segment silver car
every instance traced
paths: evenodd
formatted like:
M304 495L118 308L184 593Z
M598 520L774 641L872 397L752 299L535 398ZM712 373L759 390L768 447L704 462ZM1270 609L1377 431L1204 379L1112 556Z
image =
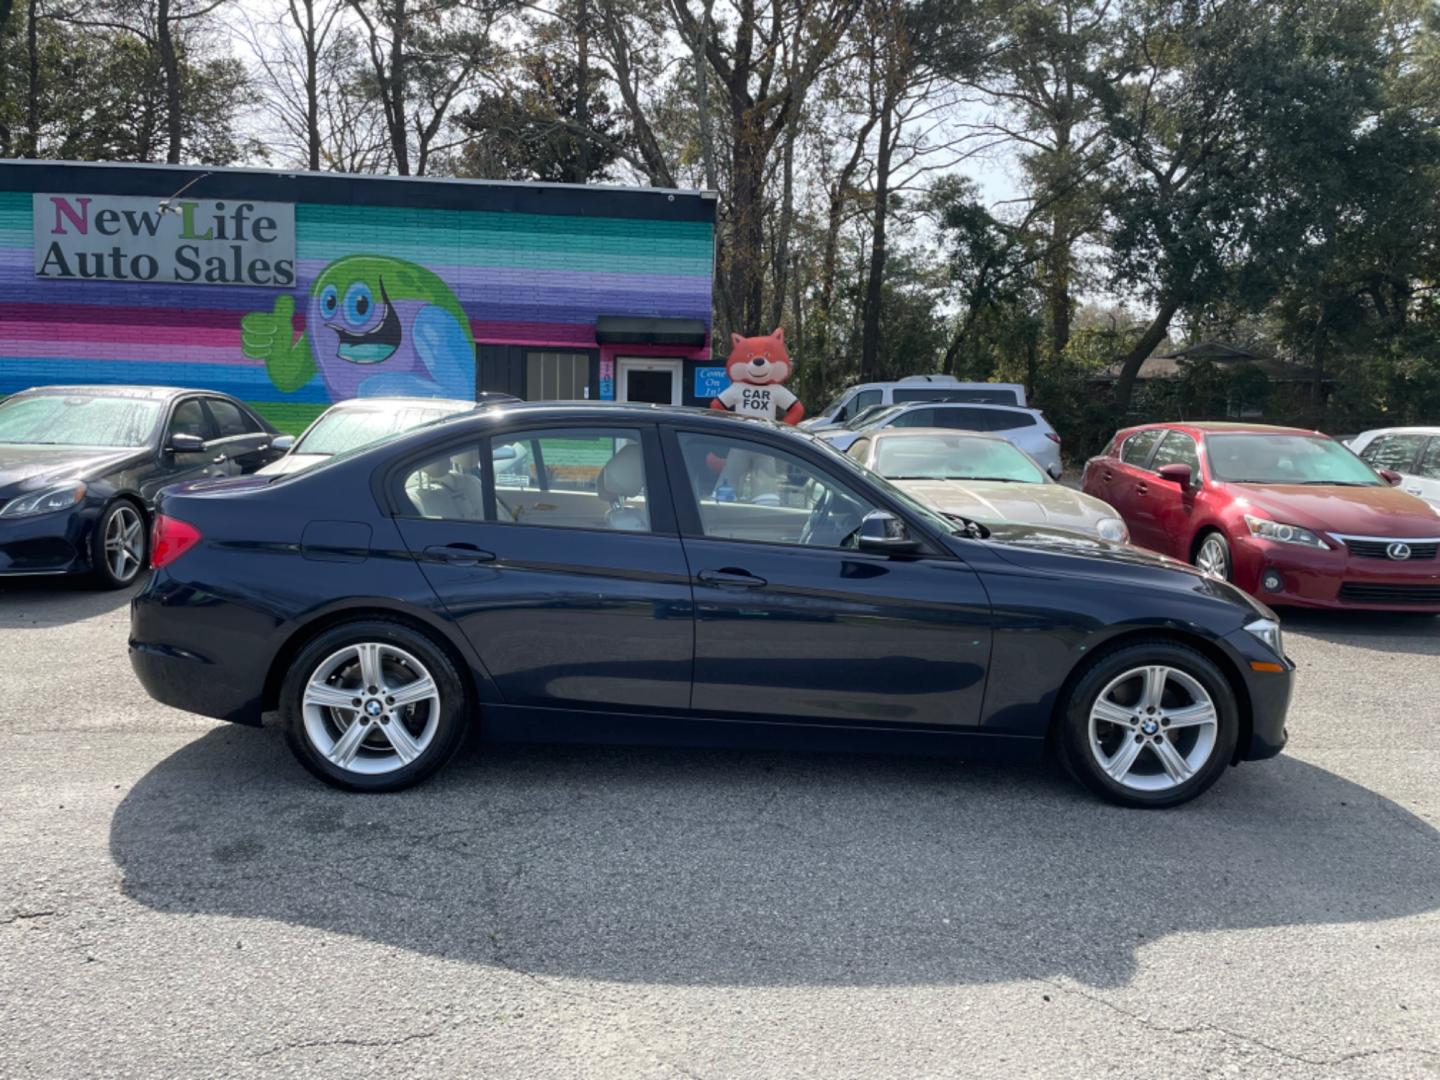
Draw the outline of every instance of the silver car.
M921 501L942 512L987 524L1018 522L1071 530L1116 543L1129 541L1128 529L1118 514L1108 503L1054 482L1032 458L999 435L943 429L909 429L891 428L863 436L852 443L846 454Z
M892 428L941 428L997 434L1033 457L1052 478L1058 479L1063 473L1060 452L1060 437L1038 409L1010 406L948 402L896 406L874 415L859 428L826 430L814 432L843 452L858 438L865 434Z
M1348 446L1373 468L1394 471L1402 477L1401 487L1408 493L1419 496L1440 510L1440 426L1414 426L1377 429L1365 432L1349 440Z
M257 471L267 475L291 473L327 459L333 455L384 439L432 421L478 408L477 402L459 399L397 397L353 398L333 405L309 425L299 437L282 436L273 440L272 447L287 450L284 456Z

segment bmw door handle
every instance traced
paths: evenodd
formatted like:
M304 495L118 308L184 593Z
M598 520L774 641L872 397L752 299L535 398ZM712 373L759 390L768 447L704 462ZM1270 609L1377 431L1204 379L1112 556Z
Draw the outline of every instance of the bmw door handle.
M723 587L746 588L758 588L767 585L766 580L741 569L735 568L726 568L718 570L702 570L697 575L698 580L704 583Z
M433 545L425 548L423 553L426 561L439 562L459 566L473 566L493 562L496 558L496 554L469 544L460 543L448 545Z
M225 463L228 459L227 455L223 453L216 455L212 460L212 463L218 465Z
M1144 482L1137 484L1136 491L1136 495L1144 496L1148 494L1148 485Z
M1404 492L1417 496L1422 495L1422 489L1418 486L1408 486L1404 488Z

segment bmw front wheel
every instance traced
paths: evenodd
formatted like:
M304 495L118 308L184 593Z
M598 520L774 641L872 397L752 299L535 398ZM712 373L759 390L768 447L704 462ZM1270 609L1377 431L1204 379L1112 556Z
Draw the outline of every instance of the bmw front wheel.
M426 637L399 623L386 620L368 620L338 626L317 637L298 654L287 673L281 694L287 741L303 765L319 778L335 786L358 791L388 791L408 787L432 775L453 754L464 734L465 696L459 676L449 658Z
M1063 760L1073 775L1096 794L1121 805L1156 808L1174 806L1192 799L1213 784L1233 758L1238 735L1238 707L1229 681L1212 661L1192 649L1169 641L1123 647L1097 660L1074 685L1059 734Z

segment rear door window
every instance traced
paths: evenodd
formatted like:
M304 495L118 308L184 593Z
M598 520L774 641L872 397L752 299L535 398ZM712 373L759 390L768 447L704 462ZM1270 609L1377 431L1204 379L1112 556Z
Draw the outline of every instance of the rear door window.
M1121 459L1125 464L1140 468L1146 468L1151 454L1162 437L1166 433L1166 429L1149 429L1130 436L1123 445L1121 451Z
M936 410L927 408L925 409L915 409L900 413L895 417L890 426L903 428L935 426L936 420Z
M1440 480L1440 437L1432 437L1426 449L1421 457L1416 470L1416 474L1423 479L1432 480Z

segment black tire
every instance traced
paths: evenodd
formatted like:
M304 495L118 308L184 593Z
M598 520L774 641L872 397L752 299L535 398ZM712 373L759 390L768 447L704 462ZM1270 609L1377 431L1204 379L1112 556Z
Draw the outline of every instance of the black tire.
M405 624L384 618L370 618L333 626L306 645L292 660L280 690L280 710L288 745L303 766L322 781L350 791L381 792L404 789L427 779L447 762L464 739L469 707L465 686L447 654L426 635ZM317 706L307 715L305 699L313 677L346 649L364 644L390 647L412 658L433 681L439 705L429 701L384 715L384 728L378 715L370 721L371 731L359 745L356 763L383 767L385 753L401 758L387 735L391 723L405 723L405 733L430 737L414 759L383 772L368 773L338 766L316 743L312 725L320 727L319 738L332 733L341 737L362 711ZM390 663L375 701L390 700L383 696L396 667L408 666L387 653ZM368 687L356 686L342 692L362 694L365 707L369 705ZM333 676L337 690L350 684L344 674ZM337 737L330 750L339 750L341 740ZM358 669L358 657L345 672ZM409 684L402 680L396 690Z
M143 509L127 499L118 499L105 507L98 518L90 539L90 558L93 580L98 587L109 590L125 588L133 584L148 567L150 541L148 523ZM107 548L107 536L117 523L117 517L138 524L138 550L133 553L137 561L132 568L128 568L130 559L126 559L127 572L118 572L112 562L111 553Z
M1179 805L1205 792L1219 777L1233 759L1239 732L1239 710L1231 682L1211 660L1190 647L1167 641L1126 645L1097 657L1070 687L1067 700L1063 701L1056 742L1061 761L1076 780L1105 800L1127 807L1159 809ZM1102 692L1125 673L1148 666L1162 666L1182 673L1200 685L1209 696L1216 719L1210 752L1188 778L1162 790L1143 790L1117 781L1104 771L1091 740L1091 714ZM1102 723L1096 726L1108 741L1131 737L1123 728ZM1136 759L1138 768L1162 772L1159 754L1151 750L1143 765ZM1181 735L1171 742L1172 747L1181 739L1201 739L1198 729L1195 735ZM1169 737L1163 730L1158 733L1160 740ZM1143 707L1136 705L1137 714L1143 714ZM1135 741L1141 742L1137 727Z
M1220 579L1229 582L1233 577L1233 561L1230 546L1225 535L1218 530L1210 529L1201 534L1195 545L1191 561L1197 568L1201 568L1201 556L1207 544L1212 544L1223 561L1223 574Z

